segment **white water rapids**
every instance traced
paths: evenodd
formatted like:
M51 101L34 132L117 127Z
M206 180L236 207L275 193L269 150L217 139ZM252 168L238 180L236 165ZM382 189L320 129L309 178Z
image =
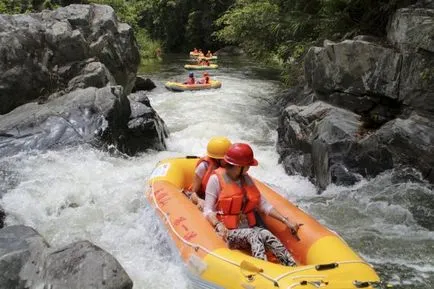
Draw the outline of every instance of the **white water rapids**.
M278 156L275 149L277 114L273 105L275 96L281 89L279 83L258 75L253 65L243 70L235 67L220 70L211 76L223 82L222 89L205 91L174 93L164 89L164 81L175 78L180 80L187 77L181 66L182 62L178 60L171 64L163 65L158 73L151 76L158 87L149 93L151 104L165 121L170 131L167 151L146 153L130 158L114 156L87 146L74 147L57 151L37 152L26 152L9 158L0 158L0 192L5 193L0 203L8 214L7 225L22 224L31 226L41 233L52 246L58 247L80 240L87 239L114 255L134 281L134 289L156 288L189 288L189 283L182 271L182 264L176 259L176 252L171 251L165 231L159 226L154 211L146 202L144 195L146 181L156 163L160 160L171 156L204 155L207 141L214 135L225 135L233 141L244 141L252 144L259 166L250 170L252 175L270 184L292 201L297 203L325 224L342 235L356 251L377 267L379 273L398 288L434 288L434 251L433 212L425 202L433 202L433 190L422 184L406 182L394 183L389 172L369 181L365 180L351 188L331 186L321 195L317 195L316 188L306 178L286 175L282 166L278 164ZM417 212L422 212L426 218L432 218L427 226L421 226L416 217Z

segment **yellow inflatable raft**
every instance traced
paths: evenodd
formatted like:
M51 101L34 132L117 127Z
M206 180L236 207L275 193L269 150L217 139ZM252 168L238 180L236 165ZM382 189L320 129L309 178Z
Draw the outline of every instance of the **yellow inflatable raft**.
M177 82L166 82L165 87L169 90L175 91L200 90L216 88L220 88L221 86L221 81L211 80L209 84L199 84L189 85Z
M291 220L304 224L298 232L299 240L290 234L287 227L270 217L262 216L268 229L276 235L293 255L297 263L296 267L288 267L268 261L259 260L242 251L229 249L226 244L217 234L202 214L181 191L190 186L198 159L194 157L167 159L158 163L149 179L149 188L145 195L163 222L188 270L188 275L196 288L267 289L276 288L293 289L312 289L316 288L331 289L380 288L385 287L372 267L352 250L337 234L329 230L306 213L259 181L255 180L257 186L270 203Z
M218 69L218 65L216 64L210 64L209 66L203 65L191 65L188 64L184 65L184 68L188 70L207 70Z

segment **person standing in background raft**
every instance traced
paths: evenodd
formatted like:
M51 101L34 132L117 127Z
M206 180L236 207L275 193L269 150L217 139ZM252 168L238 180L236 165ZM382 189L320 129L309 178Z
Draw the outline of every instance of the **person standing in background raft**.
M196 166L195 173L192 185L188 191L185 191L186 195L191 199L193 203L197 205L201 211L203 208L203 200L205 196L205 189L207 185L209 178L213 174L214 170L224 165L223 159L226 152L229 148L231 144L230 140L225 137L218 136L210 139L207 146L207 154L199 160Z
M254 157L252 149L248 144L242 143L235 143L229 148L224 157L226 163L225 167L219 168L215 170L213 175L209 179L205 192L204 215L222 237L228 244L231 249L251 249L252 256L263 260L267 260L266 249L270 250L283 265L294 266L295 263L292 257L277 237L268 230L257 226L257 220L255 214L256 209L278 220L288 226L291 232L295 235L300 225L291 223L288 219L279 212L263 197L251 178L247 173L250 166L257 166L258 162Z

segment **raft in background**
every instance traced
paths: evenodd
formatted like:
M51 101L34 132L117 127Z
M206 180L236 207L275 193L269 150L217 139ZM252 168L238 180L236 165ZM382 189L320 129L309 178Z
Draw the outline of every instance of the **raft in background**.
M165 86L168 90L180 92L181 91L206 90L204 89L207 89L220 88L222 84L221 83L220 81L214 80L210 80L210 84L199 84L189 85L177 82L170 82L170 81L165 84Z
M188 70L206 70L213 69L211 70L218 69L218 65L216 64L210 64L209 66L205 65L193 65L187 64L183 66L185 67L184 68Z
M157 164L149 179L149 188L146 194L148 202L153 206L173 241L187 269L194 288L235 289L273 289L277 288L292 289L354 289L361 288L372 289L386 288L372 267L352 250L340 236L326 228L309 215L258 180L254 180L262 194L276 209L293 221L303 225L298 232L299 239L295 238L284 224L266 215L261 215L268 229L278 237L295 258L298 266L288 267L268 261L260 260L243 251L229 249L226 244L215 232L213 228L194 204L181 191L191 185L196 165L199 159L195 157L165 159Z
M199 56L200 54L198 53L190 52L190 56L196 58L206 60L217 60L218 58L217 54L210 57L203 56Z

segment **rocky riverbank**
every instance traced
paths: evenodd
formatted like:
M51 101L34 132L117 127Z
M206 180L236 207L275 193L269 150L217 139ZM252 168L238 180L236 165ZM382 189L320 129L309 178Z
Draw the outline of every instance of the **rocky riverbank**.
M163 121L152 108L144 92L140 92L140 97L133 95L129 96L132 90L137 91L135 87L137 70L140 60L138 48L131 27L123 23L119 23L112 8L108 6L98 5L72 5L52 11L21 15L0 15L0 45L1 49L0 68L0 154L12 154L23 150L40 149L51 149L81 143L88 143L101 147L113 145L122 152L132 155L147 149L165 149L165 138L167 131ZM137 82L139 86L145 83L139 78ZM153 88L148 82L147 87Z
M168 132L164 122L152 107L145 91L155 87L151 80L135 76L141 58L131 26L118 22L112 7L100 5L71 5L52 11L21 15L0 15L0 114L0 154L4 156L16 154L21 151L55 149L78 144L88 144L101 148L115 147L119 151L131 155L150 149L161 150L166 148L165 142ZM63 248L51 248L39 233L30 227L20 226L10 226L0 230L0 288L100 288L127 289L133 286L131 279L114 257L95 245L85 240L73 243ZM0 210L0 228L3 227L4 213Z
M426 1L415 6L398 10L390 19L386 40L368 36L358 36L353 39L336 43L326 40L322 47L311 47L305 58L304 68L306 83L305 87L290 90L285 97L286 104L279 121L277 149L288 174L300 174L309 177L322 189L331 183L342 185L352 185L362 177L374 176L386 170L402 166L409 166L418 169L426 180L434 184L434 90L434 11L432 2Z

